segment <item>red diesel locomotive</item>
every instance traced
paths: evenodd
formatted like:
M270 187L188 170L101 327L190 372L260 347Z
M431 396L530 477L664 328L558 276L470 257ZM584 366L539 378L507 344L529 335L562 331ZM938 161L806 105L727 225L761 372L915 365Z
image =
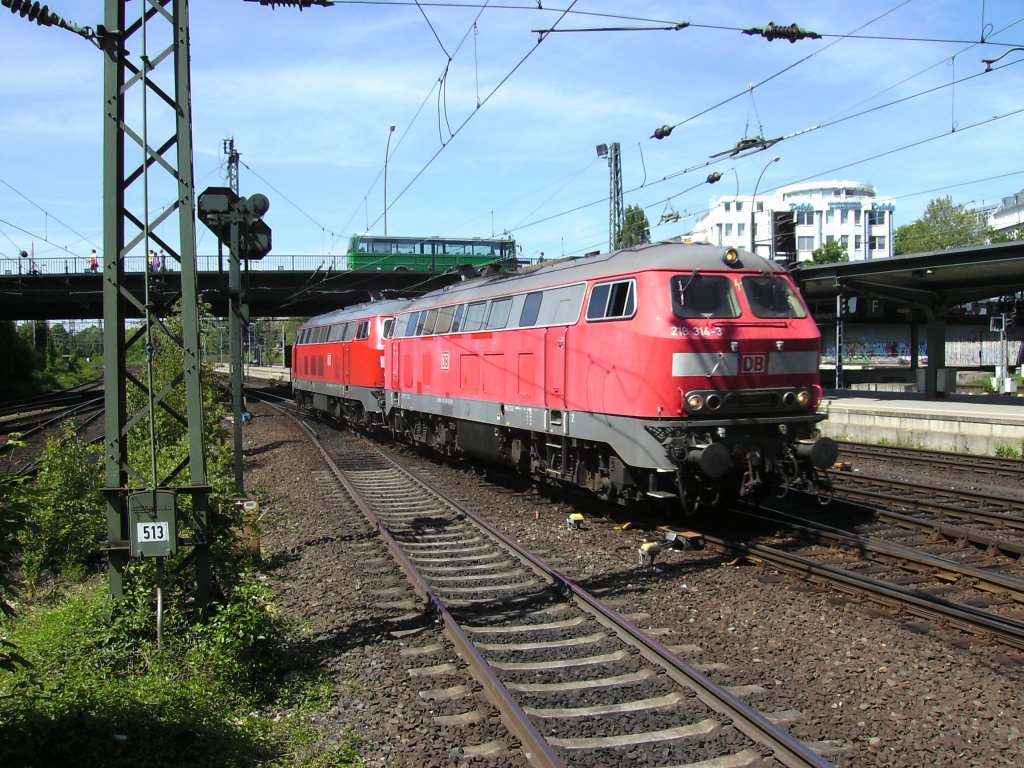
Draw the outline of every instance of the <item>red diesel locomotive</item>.
M384 404L384 339L389 336L395 314L408 305L410 300L387 300L354 306L315 317L299 328L292 351L291 375L294 398L300 407L336 418L368 426L379 424Z
M292 383L298 402L317 411L390 428L398 437L451 454L462 453L509 465L540 480L575 485L623 503L649 499L677 499L688 514L767 487L799 481L823 490L829 485L826 473L838 454L833 440L817 437L820 334L786 270L753 254L715 246L659 243L606 254L558 260L516 272L477 277L407 302L373 303L312 319L298 334ZM332 327L367 321L378 333L360 340ZM357 343L372 351L361 357L373 373L356 382ZM317 358L352 360L349 382L334 362L302 363Z

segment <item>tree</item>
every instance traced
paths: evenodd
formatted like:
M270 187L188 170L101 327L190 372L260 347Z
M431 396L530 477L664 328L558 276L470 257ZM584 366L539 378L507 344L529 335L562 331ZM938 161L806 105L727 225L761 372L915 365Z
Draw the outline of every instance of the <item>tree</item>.
M988 243L992 235L991 227L979 224L975 214L965 209L963 204L953 204L950 196L930 201L922 217L911 224L897 228L894 239L894 251L895 255L943 250L950 248L963 247Z
M614 249L627 248L642 244L650 243L650 224L642 207L634 205L628 207L625 211L623 228L618 235L613 245Z
M839 241L834 240L824 244L812 252L812 263L817 264L826 264L842 262L847 262L849 258L846 244Z
M26 339L16 328L14 321L0 323L0 369L5 372L6 382L4 396L14 398L36 393L37 383L34 377L35 371L35 357L30 338Z

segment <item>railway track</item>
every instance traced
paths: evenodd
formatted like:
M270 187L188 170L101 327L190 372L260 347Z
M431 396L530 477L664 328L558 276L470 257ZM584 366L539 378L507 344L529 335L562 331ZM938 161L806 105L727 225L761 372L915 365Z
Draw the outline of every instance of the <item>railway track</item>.
M1008 459L968 457L964 455L880 446L876 455L873 446L854 444L852 453L844 443L840 457L860 456L864 464L849 467L852 471L830 472L837 497L862 503L871 510L879 525L901 530L920 529L929 531L933 537L1019 559L1024 551L1024 462ZM863 470L882 460L902 469L903 477L893 477L891 471L879 473ZM935 466L950 479L936 482L933 474L926 478L914 477L916 467L922 464L932 473ZM819 517L835 517L822 513Z
M913 465L933 467L943 467L958 473L966 471L985 476L999 476L1024 481L1024 460L1011 458L980 456L914 448L877 445L846 441L838 441L841 458L857 458L894 463L899 466Z
M734 692L721 687L557 571L511 541L470 510L445 497L440 491L396 464L368 441L332 433L328 448L316 442L334 474L371 521L413 583L425 609L442 621L447 638L454 643L532 765L780 765L793 766L830 765L809 747L789 737L772 719L747 707Z
M964 535L936 536L927 531L917 537L904 529L904 537L889 531L873 534L832 526L810 516L796 515L775 505L763 505L757 512L737 510L736 514L756 524L772 526L774 542L740 541L724 536L706 535L708 542L793 572L804 573L845 593L857 594L946 626L953 626L976 635L984 635L1016 648L1024 648L1024 571L1017 556L1002 554L997 544L985 551L968 548ZM830 510L830 518L842 517L841 510Z
M100 379L78 386L5 405L0 411L0 455L8 455L12 473L17 474L32 474L38 465L31 457L41 453L47 434L67 419L75 418L78 434L92 444L103 438L94 425L101 420L104 410L104 400ZM24 442L27 447L22 449L14 449L7 436L17 434L19 442Z

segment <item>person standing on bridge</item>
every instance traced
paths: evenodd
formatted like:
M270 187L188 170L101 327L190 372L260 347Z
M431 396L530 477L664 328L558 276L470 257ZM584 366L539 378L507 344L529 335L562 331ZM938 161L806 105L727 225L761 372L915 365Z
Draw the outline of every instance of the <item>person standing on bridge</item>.
M93 248L89 262L89 268L90 272L94 273L98 272L99 264L96 250Z

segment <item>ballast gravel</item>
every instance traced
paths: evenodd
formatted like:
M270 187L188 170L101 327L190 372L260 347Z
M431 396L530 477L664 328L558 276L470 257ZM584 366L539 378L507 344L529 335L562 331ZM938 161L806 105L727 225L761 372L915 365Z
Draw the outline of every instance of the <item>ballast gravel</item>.
M659 535L627 524L627 516L604 517L604 512L493 484L473 468L440 464L399 448L404 460L483 514L493 525L543 557L716 681L730 685L747 704L775 719L837 766L1024 766L1024 655L1013 649L899 613L757 563L734 561L713 550L661 553L650 568L639 566L638 545ZM358 737L366 766L519 766L528 764L444 636L418 612L416 598L374 532L354 514L301 431L290 419L264 404L256 404L244 432L246 487L261 503L262 567L283 612L306 628L295 658L296 673L318 670L333 680L335 704L317 718L325 745L348 734ZM587 517L579 531L567 525L568 514L579 511Z

